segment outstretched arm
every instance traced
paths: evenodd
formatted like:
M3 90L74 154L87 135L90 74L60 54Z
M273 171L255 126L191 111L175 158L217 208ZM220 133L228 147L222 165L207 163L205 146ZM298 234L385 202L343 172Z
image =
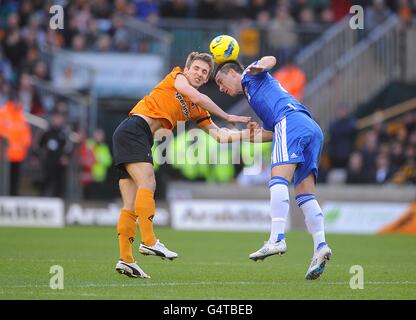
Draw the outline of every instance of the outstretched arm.
M247 124L247 129L251 130L250 131L250 142L269 142L273 140L273 132L271 131L265 130L262 128L260 128L259 124L256 122L251 122Z
M271 70L276 64L277 60L274 56L265 56L260 59L256 65L252 65L247 68L247 73L251 75L255 75L259 73Z
M193 103L197 104L209 112L218 116L226 121L233 123L238 122L246 123L250 121L250 117L230 115L223 110L216 104L206 95L200 92L189 84L189 83L185 76L181 74L178 74L175 80L175 87L178 92L183 95L187 96Z
M227 128L222 128L218 127L215 123L211 123L210 125L202 127L202 129L215 139L217 142L224 143L231 143L237 141L262 142L267 142L273 140L273 132L262 129L256 122L249 122L247 125L247 129L241 130L231 130Z
M211 136L218 142L223 143L231 143L237 141L243 141L241 140L249 141L250 139L250 133L248 129L242 130L231 130L227 128L222 128L218 127L215 123L212 123L208 125L200 128L202 129Z

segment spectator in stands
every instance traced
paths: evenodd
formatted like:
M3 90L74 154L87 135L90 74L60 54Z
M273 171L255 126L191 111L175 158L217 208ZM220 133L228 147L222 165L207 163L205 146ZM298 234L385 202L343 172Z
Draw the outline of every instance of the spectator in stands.
M112 158L109 146L107 144L105 141L105 134L104 129L98 128L94 131L93 138L87 140L87 144L90 146L94 153L95 157L95 161L92 169L93 177L94 182L98 182L99 183L104 182L107 176L107 172L112 163Z
M96 49L100 52L105 53L103 52L108 52L112 50L112 39L110 35L108 34L102 34L99 38L98 40Z
M317 21L314 10L310 7L306 6L300 11L299 18L299 25L302 27L306 29L308 28L312 28L316 27L317 23Z
M412 133L412 132L416 131L416 111L412 112L409 112L404 115L403 123L409 133L409 138Z
M296 24L292 17L290 16L289 11L287 6L277 7L274 18L271 21L268 29L268 33L267 40L269 45L271 49L275 51L274 54L280 61L284 63L288 57L292 55L297 46L298 41L296 32L295 31Z
M154 24L159 20L160 12L160 6L159 1L153 0L135 0L136 17L149 23Z
M113 38L114 46L117 51L125 52L129 50L129 36L128 31L125 26L124 20L123 20L122 16L114 16L113 19Z
M404 146L398 141L394 141L391 145L391 155L390 155L393 171L397 171L405 164L406 160L404 153Z
M376 136L377 136L378 142L379 143L381 144L390 142L391 138L386 129L386 124L380 119L378 122L373 125L371 129L374 131Z
M411 146L416 146L416 129L415 128L412 132L411 130L409 136L408 141L408 145Z
M301 101L303 97L303 91L306 84L306 76L302 69L294 62L292 55L287 58L287 63L275 72L273 73L273 77L280 82L283 87L293 96L299 101Z
M99 19L110 19L112 12L112 7L109 0L95 0L91 1L88 2L91 2L91 14L94 18Z
M8 81L12 80L12 76L13 76L11 64L10 64L8 59L6 59L3 53L2 47L0 45L0 77L5 80L9 80ZM0 81L0 87L2 83Z
M396 172L393 178L393 181L397 184L416 184L416 160L414 157L406 160L405 164Z
M171 18L184 18L188 16L188 6L185 0L169 0L162 5L161 10L161 15L162 17Z
M300 21L300 14L303 8L307 7L307 1L309 0L292 0L290 6L290 12L292 17L298 22Z
M399 0L398 3L398 10L397 10L402 22L403 26L409 26L411 23L413 14L412 9L412 7L408 0ZM416 10L416 3L414 3L415 7Z
M86 189L86 196L92 198L99 198L105 196L104 183L107 177L107 173L112 163L112 158L109 146L105 143L105 133L103 129L97 128L94 133L92 138L87 139L86 144L88 148L92 151L94 160L91 167L91 176L92 180Z
M328 149L330 159L331 167L334 168L346 168L349 160L349 156L352 152L356 136L356 125L355 120L351 116L348 109L345 107L341 107L337 109L336 119L330 124L329 129L329 133L330 139Z
M0 72L0 106L4 104L8 99L8 95L10 90L10 86L8 81L4 78L4 77Z
M24 72L21 76L20 78L19 85L19 99L23 107L23 110L27 112L31 112L32 106L32 86L30 81L30 77L28 73Z
M30 78L30 76L27 72L23 72L20 78L19 89L19 98L23 105L24 110L34 115L39 116L44 116L45 112L44 108L40 99L39 93L33 88Z
M88 186L94 181L93 176L92 169L96 159L95 158L94 152L92 148L87 142L87 137L86 133L84 129L78 129L77 132L79 138L74 151L76 156L77 164L79 166L81 183L84 188L84 194L87 189L88 191Z
M305 6L301 11L299 17L299 27L302 31L300 34L300 41L302 45L306 45L313 41L315 39L316 35L316 30L321 30L318 22L316 18L316 15L312 8L308 6Z
M33 13L33 6L31 1L29 0L23 0L18 11L20 26L23 27L29 24L30 18L30 17Z
M25 42L22 38L18 29L11 29L7 35L4 44L4 48L3 46L5 56L10 62L14 72L16 73L19 71L27 51L27 46Z
M363 159L362 155L358 152L355 152L350 155L347 173L347 176L346 183L351 184L364 184L371 183L371 176L368 171L364 169L363 163Z
M328 8L325 8L321 11L319 21L323 26L328 27L332 25L334 23L335 19L334 13L330 7L326 7Z
M41 196L46 196L63 197L65 193L66 173L69 162L69 158L72 148L69 138L69 135L65 126L65 118L61 113L53 112L51 119L51 126L41 137L39 142L38 151L39 160L42 165L43 177L43 181L40 192Z
M4 105L0 109L0 138L5 138L7 145L6 153L8 161L10 165L10 195L14 196L19 195L20 176L21 166L22 162L26 159L29 148L31 144L31 130L25 118L23 108L18 98L17 93L13 90L11 90L10 96Z
M367 7L364 12L365 13L365 17L364 21L365 25L365 29L366 33L370 32L380 24L384 22L391 14L390 10L386 5L384 0L373 0L372 5L372 6Z
M48 29L47 33L46 34L46 42L45 44L48 48L53 49L57 49L62 48L64 44L64 40L63 35L56 31L57 30Z
M249 0L249 5L248 5L246 14L250 19L254 20L256 19L258 14L262 11L268 11L272 10L272 7L269 0Z
M40 61L40 56L39 51L37 47L31 47L27 52L26 57L22 65L22 67L21 69L25 71L23 72L28 72L33 74L34 69L37 62Z
M47 64L44 61L38 60L34 66L33 73L34 76L41 80L48 80L50 79L49 74L49 72Z
M86 40L84 35L80 34L76 34L72 39L71 46L72 44L72 50L76 51L77 52L84 51L86 48Z
M89 23L92 18L91 9L91 4L87 1L77 1L75 2L71 2L69 5L68 12L69 10L70 19L73 20L76 26L77 31L83 34L88 33Z
M392 177L392 170L390 164L389 158L386 155L382 154L378 154L376 158L376 164L374 178L374 182L378 184L383 184L387 182L389 182Z
M373 171L375 166L375 159L376 161L378 143L379 141L377 133L375 130L369 130L365 135L365 140L364 145L360 150L363 160L363 165L364 171L368 173Z

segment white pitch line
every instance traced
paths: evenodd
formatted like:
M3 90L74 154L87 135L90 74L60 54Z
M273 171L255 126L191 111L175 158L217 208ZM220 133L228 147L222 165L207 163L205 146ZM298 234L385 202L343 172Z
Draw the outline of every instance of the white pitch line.
M225 282L205 281L200 282L138 282L126 284L121 283L99 284L90 283L79 285L67 285L67 288L71 289L78 288L96 288L119 287L152 287L189 286L205 286L214 285L216 286L221 285L225 286L230 285L284 285L298 284L297 283L285 281L279 282L267 282L233 281ZM363 285L416 285L416 281L365 281ZM16 289L21 288L49 288L49 285L3 285L2 288ZM349 282L325 282L321 280L319 282L320 285L342 285L349 286ZM144 280L136 279L139 281L150 281L148 280Z

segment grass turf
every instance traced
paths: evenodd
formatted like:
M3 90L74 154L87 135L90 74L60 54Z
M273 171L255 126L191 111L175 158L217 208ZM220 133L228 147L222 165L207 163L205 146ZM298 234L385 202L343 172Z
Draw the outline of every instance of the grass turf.
M384 299L416 299L416 236L372 236L328 235L327 239L333 251L333 256L320 280L307 281L303 279L312 254L312 240L306 232L291 232L287 234L288 252L282 256L272 256L263 261L254 262L248 259L248 254L258 249L266 237L267 233L215 232L187 232L161 228L156 230L158 237L171 249L179 253L179 258L174 261L162 260L156 257L142 256L137 252L137 240L134 246L137 262L153 278L149 279L134 279L118 274L114 269L118 256L118 242L115 228L103 227L72 227L57 229L0 228L0 299L150 299L154 300L175 299ZM49 281L52 276L49 272L51 265L61 265L64 269L64 290L50 290ZM352 290L349 285L352 276L349 272L352 265L361 265L364 270L364 290Z

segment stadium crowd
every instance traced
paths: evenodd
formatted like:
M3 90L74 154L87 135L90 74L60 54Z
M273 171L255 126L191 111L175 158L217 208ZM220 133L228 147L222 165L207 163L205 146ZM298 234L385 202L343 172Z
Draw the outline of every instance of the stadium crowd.
M340 107L337 119L331 125L329 129L329 140L326 149L329 161L325 164L329 170L341 173L340 180L350 184L385 184L389 183L400 184L416 184L416 112L408 112L393 121L387 122L379 121L366 130L358 132L355 119L344 109Z
M34 87L31 79L51 81L51 72L49 63L43 52L60 48L75 51L114 52L145 52L149 50L147 43L129 42L129 33L122 15L132 16L157 26L164 19L175 18L219 19L237 21L243 26L250 24L269 30L268 36L262 38L278 56L291 55L294 48L304 45L306 40L297 38L295 28L312 29L317 26L325 28L341 19L348 13L351 5L356 4L366 7L366 23L371 27L381 22L392 12L396 12L408 22L415 13L416 1L406 0L397 1L369 0L354 1L322 0L235 0L205 0L197 1L175 0L164 1L148 0L88 0L62 1L30 0L5 0L0 3L0 108L3 116L10 111L2 120L22 118L23 111L45 118L51 124L48 132L29 135L21 142L24 148L17 158L8 158L13 165L11 172L13 179L18 180L18 164L26 159L27 154L34 155L43 174L38 183L40 194L62 196L65 181L57 180L57 172L64 172L73 158L80 161L82 183L86 186L104 181L111 162L111 157L101 129L89 138L76 126L78 113L74 117L70 101L64 98L52 100L45 99ZM415 173L416 115L408 114L401 125L378 125L367 132L364 139L353 139L356 131L352 120L339 119L329 132L332 141L339 141L335 137L342 136L346 143L329 144L328 148L331 160L325 171L333 167L347 170L345 181L349 183L416 183ZM64 7L65 28L60 31L49 28L50 6L57 3ZM228 182L236 178L239 170L230 169L229 180L216 182ZM75 143L70 137L70 130L76 131L81 139ZM56 136L57 146L51 149L50 136ZM18 193L18 185L13 181L11 193ZM203 179L212 179L212 174L204 173ZM55 162L45 166L46 160ZM3 129L0 136L7 137Z

